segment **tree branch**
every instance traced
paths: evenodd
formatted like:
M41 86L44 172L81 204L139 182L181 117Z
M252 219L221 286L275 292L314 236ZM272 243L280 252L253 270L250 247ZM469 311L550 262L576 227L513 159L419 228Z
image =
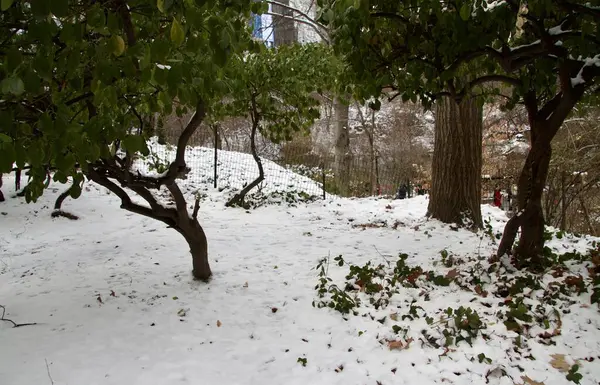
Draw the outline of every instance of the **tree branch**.
M269 11L264 14L272 16L280 17L284 19L290 20L306 25L310 27L318 34L321 39L328 44L331 42L327 29L319 24L315 21L309 18L309 20L305 20L298 18L294 16L280 14L273 12Z
M106 188L116 195L121 199L121 208L131 212L161 221L171 227L175 227L176 223L174 219L157 215L152 208L139 205L133 202L127 193L121 188L113 182L109 180L106 176L90 167L87 174L89 178L93 181Z
M0 321L3 321L11 323L13 326L13 328L16 328L26 326L37 325L37 323L23 323L21 324L17 323L10 319L5 318L6 308L5 306L1 305L0 304L0 308L2 309L2 316L0 317Z

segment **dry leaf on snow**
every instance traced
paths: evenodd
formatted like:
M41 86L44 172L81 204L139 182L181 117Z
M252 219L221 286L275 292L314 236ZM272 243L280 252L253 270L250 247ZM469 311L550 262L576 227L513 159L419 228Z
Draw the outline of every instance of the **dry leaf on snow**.
M565 356L564 354L553 354L555 355L551 355L552 359L550 363L553 367L563 373L566 373L570 371L571 365L566 361Z
M221 321L219 320L217 320L217 324L216 322L217 327L221 327L222 325Z
M405 342L400 340L392 341L388 341L388 346L390 350L404 350L409 348L414 339L412 338L408 338Z
M521 376L522 380L524 381L524 385L546 385L542 382L539 382L532 379L527 376Z
M454 279L460 275L457 269L452 269L446 274L446 278L450 279Z

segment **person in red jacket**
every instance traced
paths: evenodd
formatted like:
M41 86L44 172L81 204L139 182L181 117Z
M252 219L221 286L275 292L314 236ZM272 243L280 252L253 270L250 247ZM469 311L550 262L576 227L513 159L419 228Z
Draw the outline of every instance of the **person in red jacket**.
M494 196L493 205L497 207L501 207L502 199L501 191L497 186L494 191Z

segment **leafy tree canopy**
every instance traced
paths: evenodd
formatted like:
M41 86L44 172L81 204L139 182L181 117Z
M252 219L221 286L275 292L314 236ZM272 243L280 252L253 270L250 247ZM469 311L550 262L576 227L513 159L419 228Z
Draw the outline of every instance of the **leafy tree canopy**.
M308 130L319 116L319 95L325 90L332 88L336 73L336 60L331 49L321 44L286 45L271 49L263 47L255 53L237 55L226 67L229 75L230 88L235 91L217 113L227 116L241 116L248 117L257 122L260 132L274 142L290 140L293 133Z
M147 153L145 139L150 133L144 121L152 114L168 114L174 111L181 115L191 108L199 114L209 109L230 92L226 67L229 58L239 52L256 49L259 44L249 39L248 22L251 8L256 14L262 11L262 4L244 0L100 0L59 0L45 1L1 0L0 8L0 173L11 171L14 162L20 168L28 166L31 180L25 197L32 201L42 194L49 170L54 170L54 180L64 182L71 176L76 181L71 196L78 197L84 173L90 168L123 166L120 162L130 162L130 158L115 157L115 145L129 154L137 151ZM175 166L165 178L174 180L180 164Z
M367 98L379 94L382 88L393 88L405 100L421 100L427 107L439 95L452 95L458 98L473 90L481 90L480 85L491 82L509 83L515 91L508 107L520 100L533 98L544 103L553 100L559 93L575 91L575 97L594 87L594 78L600 73L600 2L585 0L537 0L529 1L507 0L409 0L405 1L385 0L319 0L322 9L320 20L329 26L337 52L344 54L364 86L356 89L357 97Z

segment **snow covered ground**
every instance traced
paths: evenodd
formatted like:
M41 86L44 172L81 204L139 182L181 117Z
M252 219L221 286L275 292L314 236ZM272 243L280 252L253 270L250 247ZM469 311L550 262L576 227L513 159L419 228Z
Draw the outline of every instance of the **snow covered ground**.
M562 335L553 339L555 345L546 346L530 339L531 359L518 360L510 354L516 334L507 331L503 324L489 325L490 340L477 340L471 348L464 343L448 351L421 343L419 327L408 333L414 340L407 349L391 349L379 340L389 337L394 316L380 323L364 315L345 317L333 310L315 308L317 276L316 263L331 255L330 275L335 282L342 282L348 268L334 266L333 257L341 254L348 264L387 263L400 253L409 254L407 262L445 273L449 269L439 264L441 249L464 258L492 255L495 247L479 235L424 219L427 197L396 201L373 199L331 199L293 207L272 204L252 211L223 207L228 191L213 191L210 183L182 182L189 193L201 187L208 197L202 203L199 217L207 232L214 278L208 285L191 279L191 260L185 242L177 233L158 222L119 209L119 200L100 187L88 182L80 199L65 201L64 209L80 216L78 221L49 217L54 200L63 187L53 185L36 204L27 205L10 191L11 178L5 176L3 189L8 200L0 205L0 305L6 306L6 318L19 323L34 322L38 325L13 328L9 322L0 322L0 385L80 384L151 385L188 384L274 384L471 384L569 384L566 376L551 363L560 353L568 363L580 362L581 384L596 384L600 378L600 319L596 308L589 305L589 293L573 299L570 313L562 316ZM454 284L430 292L427 312L462 305L475 307L472 297ZM565 238L551 242L557 250L586 250L591 240L587 238ZM495 231L500 231L507 219L501 211L484 205L484 214ZM420 291L409 288L398 296L418 299ZM488 304L494 311L503 300L489 299ZM492 362L477 362L477 354L484 353Z

